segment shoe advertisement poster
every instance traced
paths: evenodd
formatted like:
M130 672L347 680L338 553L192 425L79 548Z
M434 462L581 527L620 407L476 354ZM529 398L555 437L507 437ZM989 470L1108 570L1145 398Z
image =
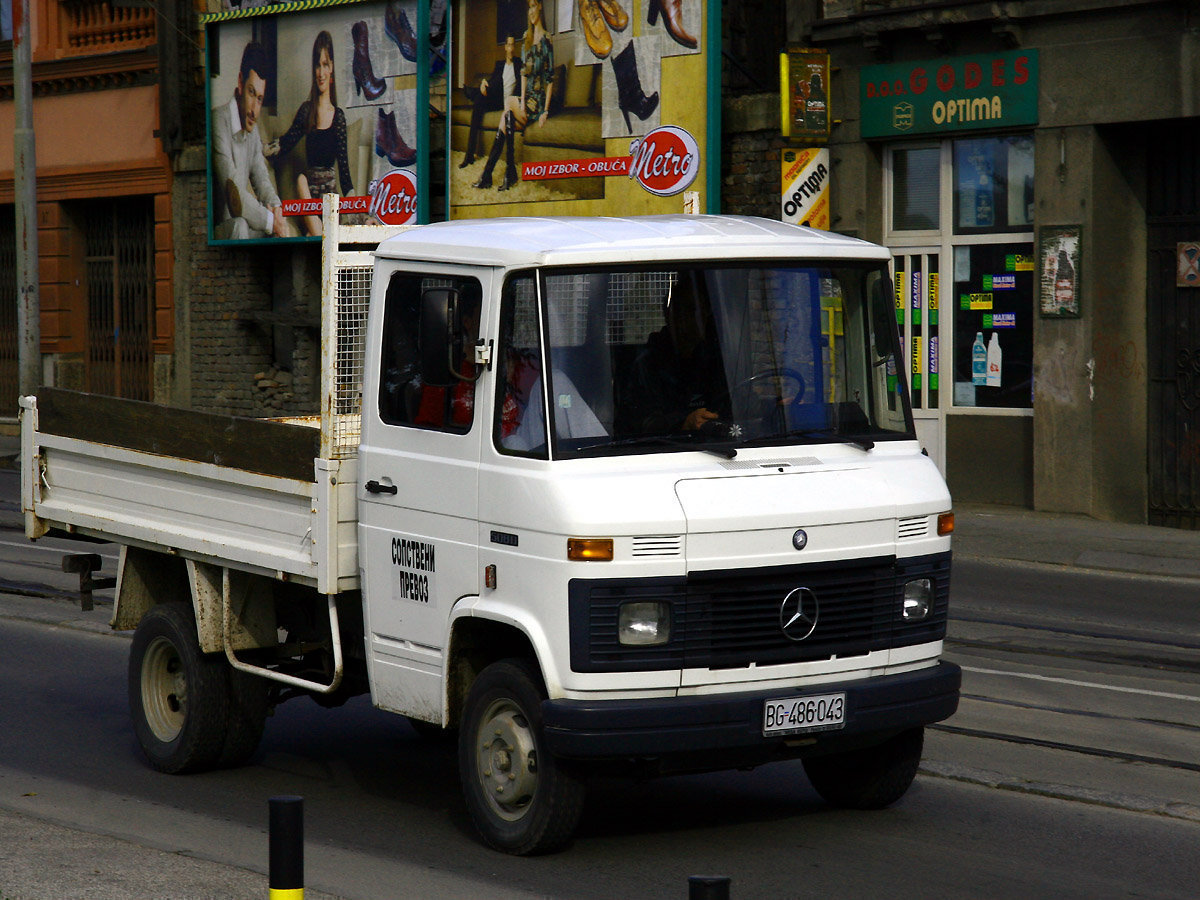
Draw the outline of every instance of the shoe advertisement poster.
M342 196L342 212L367 222L369 216L402 225L417 220L417 59L417 0L316 6L308 3L251 8L207 15L208 64L210 241L214 243L319 239L321 196L329 191ZM446 72L445 6L443 2L440 34L431 26L429 71L434 74Z
M454 48L449 89L449 209L451 218L503 215L632 215L683 211L685 190L700 191L700 208L705 209L709 94L707 49L720 26L710 26L711 0L458 0L454 7L460 46Z

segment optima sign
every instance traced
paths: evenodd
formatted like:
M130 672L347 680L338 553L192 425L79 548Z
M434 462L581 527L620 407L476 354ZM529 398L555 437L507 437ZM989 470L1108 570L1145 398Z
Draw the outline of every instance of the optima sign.
M1038 122L1038 50L1021 50L993 54L942 59L913 63L866 66L860 72L862 120L861 131L864 138L894 137L942 132L1031 125Z

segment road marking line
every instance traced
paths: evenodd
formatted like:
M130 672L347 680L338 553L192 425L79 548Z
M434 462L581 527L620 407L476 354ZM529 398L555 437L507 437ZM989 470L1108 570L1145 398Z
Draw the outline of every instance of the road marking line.
M1050 682L1074 686L1086 687L1125 693L1195 702L1200 702L1200 696L1196 696L1109 685L1033 674L962 666L963 671L981 674L1005 676Z

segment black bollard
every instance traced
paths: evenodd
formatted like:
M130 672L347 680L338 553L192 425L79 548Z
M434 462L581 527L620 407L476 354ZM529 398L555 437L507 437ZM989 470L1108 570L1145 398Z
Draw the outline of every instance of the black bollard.
M731 878L724 876L689 876L689 900L730 900L730 890Z
M303 825L303 798L298 796L279 796L269 800L269 900L303 900L304 886Z

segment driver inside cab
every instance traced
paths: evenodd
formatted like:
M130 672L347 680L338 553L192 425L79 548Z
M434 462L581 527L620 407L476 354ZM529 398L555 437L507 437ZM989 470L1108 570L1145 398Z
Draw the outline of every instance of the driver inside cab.
M664 326L651 335L634 360L626 392L627 419L623 431L628 434L663 434L698 431L728 415L728 391L711 308L703 294L702 273L682 271L668 294L664 306Z

